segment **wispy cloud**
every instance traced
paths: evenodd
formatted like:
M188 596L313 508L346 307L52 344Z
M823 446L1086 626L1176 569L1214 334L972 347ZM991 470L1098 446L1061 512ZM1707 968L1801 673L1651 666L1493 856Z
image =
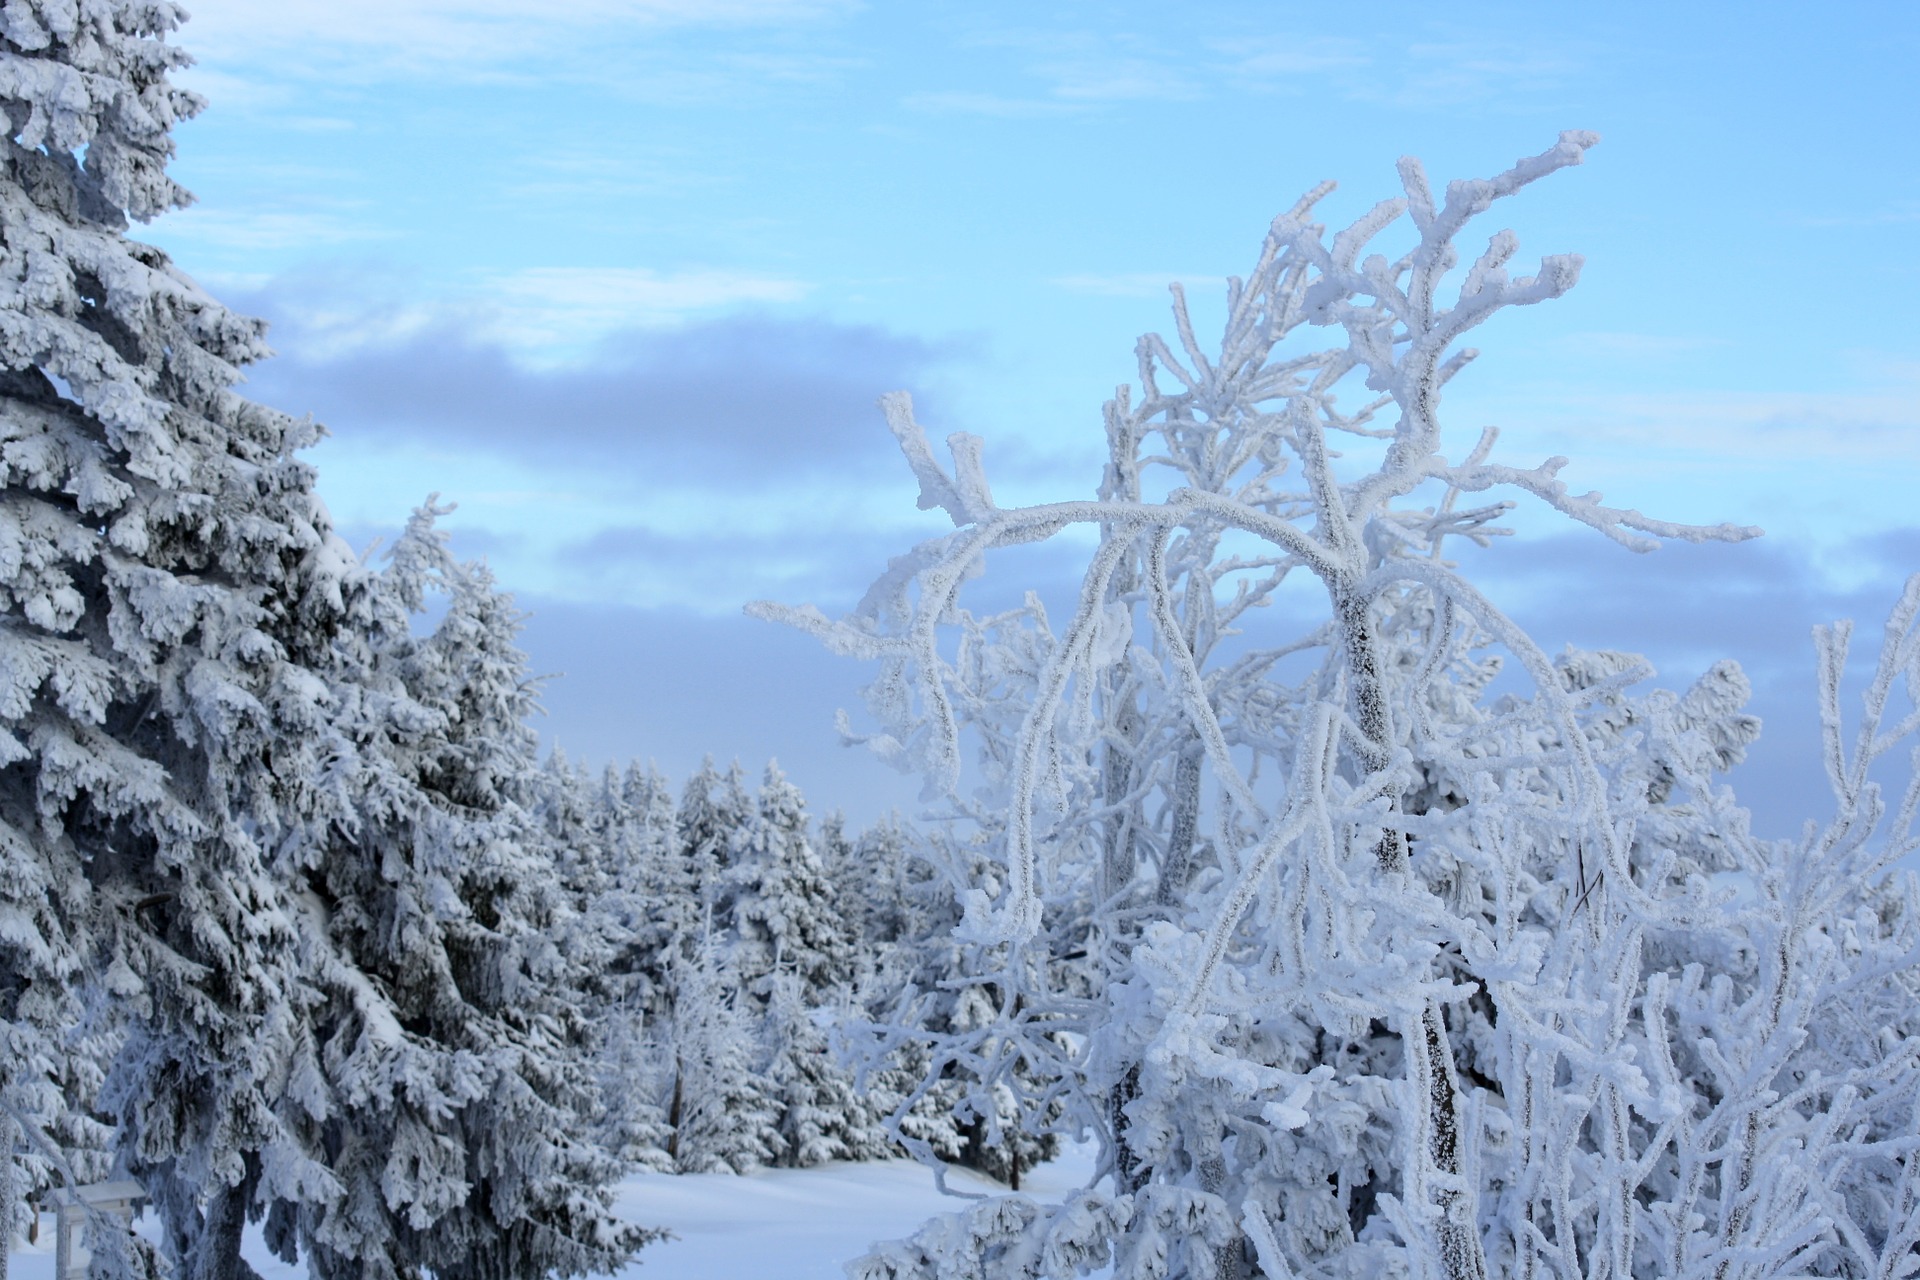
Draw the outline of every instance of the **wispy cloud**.
M1049 283L1068 292L1101 297L1151 298L1166 296L1171 283L1177 282L1187 289L1222 285L1225 276L1209 273L1150 272L1127 272L1099 274L1077 274L1050 278Z
M1077 55L1045 59L1036 66L1036 72L1051 82L1051 94L1062 101L1100 103L1106 102L1176 100L1201 96L1201 87L1178 66L1163 57L1132 55L1113 50L1097 50Z
M1290 33L1213 39L1204 46L1210 79L1253 90L1301 91L1310 85L1347 100L1421 109L1462 106L1562 87L1579 73L1588 52L1565 43L1492 38L1477 32L1472 39L1323 36Z
M1576 53L1563 43L1532 44L1518 40L1393 39L1265 33L1170 41L1117 30L1027 28L976 32L962 41L970 47L998 50L1015 71L1014 81L985 90L970 86L913 94L905 103L916 109L1007 116L1054 114L1071 107L1093 109L1120 103L1206 99L1224 92L1290 92L1311 86L1340 99L1431 109L1495 100L1561 86L1580 70Z
M244 213L195 206L168 215L156 236L171 245L184 242L210 246L223 250L267 250L331 248L392 238L397 232L352 211L298 211L265 209Z
M1605 442L1605 456L1620 458L1622 466L1649 466L1657 459L1703 458L1727 471L1851 463L1910 467L1920 463L1920 389L1893 384L1881 389L1833 393L1722 390L1587 395L1563 399L1548 413L1545 429L1570 436L1589 435ZM1537 396L1530 417L1539 420L1541 407L1555 402Z
M726 308L756 292L729 279L664 282L645 274L552 272L513 278L533 298L505 339L498 318L411 303L371 310L304 281L281 281L239 303L276 321L271 338L283 355L253 371L250 394L294 412L313 412L343 439L414 441L534 464L546 472L594 471L611 461L631 471L685 478L724 474L742 483L888 459L875 399L883 391L924 384L927 371L949 353L930 344L872 327L738 312L667 327L618 326L625 317L663 318L696 306ZM552 337L538 325L574 325L583 331L596 323L617 326L564 365L528 358L527 326L535 341ZM598 313L578 321L558 319L572 306ZM615 285L634 288L639 301L620 297Z
M1809 228L1854 229L1907 226L1920 222L1920 202L1905 201L1875 209L1868 209L1846 214L1790 214L1786 220L1792 225Z
M1282 34L1234 39L1215 39L1206 46L1236 78L1258 82L1287 81L1368 67L1375 59L1360 40L1348 38Z
M1580 61L1565 43L1530 44L1517 41L1475 40L1416 42L1406 48L1399 66L1391 76L1351 80L1348 91L1352 97L1408 108L1440 108L1500 101L1560 88L1579 71Z
M1019 97L977 92L957 91L916 92L903 98L902 105L911 110L939 114L972 115L1006 118L1025 118L1069 114L1085 110L1086 104L1047 98Z
M797 279L715 269L666 273L640 268L549 268L531 268L489 280L482 291L495 318L481 327L481 334L523 351L563 349L617 330L662 326L741 305L791 303L804 297L809 287Z
M585 32L609 28L652 30L695 27L735 27L806 22L851 11L851 0L569 0L565 3L530 5L523 0L273 0L197 0L192 8L191 43L222 55L272 48L348 47L391 53L410 61L498 59L572 43Z
M1501 425L1505 435L1500 453L1516 465L1557 454L1576 459L1561 478L1576 491L1599 488L1611 502L1682 522L1759 524L1780 538L1823 547L1865 532L1910 525L1911 491L1920 477L1920 386L1891 380L1879 386L1839 391L1668 390L1604 393L1540 383L1512 384L1491 395L1461 393L1453 416ZM1537 504L1524 500L1518 517L1534 528L1546 518Z
M628 267L537 267L473 278L463 293L421 297L403 276L385 276L376 268L349 270L336 264L324 273L273 278L226 276L221 279L242 291L241 306L258 308L273 317L275 344L309 362L339 361L367 349L388 349L436 334L492 348L520 367L548 367L590 360L610 334L669 328L738 309L794 303L808 295L808 283L789 277L707 268L666 271ZM235 235L266 237L273 228L248 230L249 220L235 219Z

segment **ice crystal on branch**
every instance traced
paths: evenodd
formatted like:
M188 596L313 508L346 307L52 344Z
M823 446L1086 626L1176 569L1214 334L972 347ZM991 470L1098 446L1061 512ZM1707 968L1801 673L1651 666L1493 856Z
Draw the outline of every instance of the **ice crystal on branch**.
M1887 872L1913 846L1911 796L1888 821L1866 766L1913 736L1914 719L1886 720L1898 675L1916 679L1915 587L1895 614L1856 750L1842 751L1836 673L1823 709L1839 817L1797 845L1757 840L1717 777L1757 734L1737 667L1722 663L1685 696L1635 690L1651 668L1624 654L1547 654L1456 570L1446 539L1488 542L1515 501L1536 501L1638 552L1668 540L1740 541L1758 529L1668 523L1566 488L1559 457L1525 468L1493 461L1494 430L1460 441L1442 427L1442 392L1475 355L1461 340L1498 311L1558 299L1578 278L1580 259L1556 254L1520 275L1511 231L1463 249L1473 221L1533 182L1579 162L1596 137L1576 131L1497 176L1433 190L1417 161L1400 162L1401 192L1333 234L1313 219L1324 185L1275 221L1251 274L1229 282L1221 343L1203 348L1175 287L1175 338L1140 341L1138 391L1123 387L1105 410L1109 463L1094 498L1008 508L993 499L978 437L952 435L942 464L903 394L882 403L927 509L944 509L956 528L896 558L850 617L755 606L881 668L867 696L880 753L923 774L946 819L956 907L948 972L870 1033L877 1059L917 1045L926 1080L894 1117L904 1136L913 1102L960 1081L976 1115L1012 1090L1020 1125L1090 1130L1104 1145L1103 1186L1062 1207L1007 1200L948 1217L850 1267L857 1277L1072 1275L1112 1258L1117 1276L1712 1276L1905 1274L1911 1252L1920 1089L1916 893ZM1057 630L1041 603L982 618L960 598L998 549L1049 538L1074 524L1100 535L1070 613ZM1317 621L1275 635L1275 594L1303 579L1323 603ZM1519 664L1526 693L1486 696L1503 660ZM1845 637L1833 634L1823 669L1837 673Z

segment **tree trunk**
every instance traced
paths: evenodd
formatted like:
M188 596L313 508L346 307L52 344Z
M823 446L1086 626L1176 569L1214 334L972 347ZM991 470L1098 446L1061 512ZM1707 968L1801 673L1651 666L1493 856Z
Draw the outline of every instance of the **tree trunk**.
M1165 858L1156 892L1156 905L1166 910L1180 903L1192 871L1192 859L1199 817L1204 749L1196 738L1188 741L1177 760L1174 781L1173 809Z
M1190 874L1200 803L1202 753L1198 740L1191 740L1178 759L1173 786L1173 811L1168 842L1154 902L1164 913L1179 903ZM1127 1137L1125 1108L1139 1095L1139 1065L1130 1063L1107 1100L1108 1120L1114 1140L1114 1167L1115 1194L1122 1195L1136 1192L1145 1181L1145 1173Z
M667 1153L670 1159L674 1161L677 1172L678 1165L683 1105L683 1073L677 1066L667 1119L669 1130Z
M1421 1015L1418 1029L1408 1029L1422 1041L1420 1049L1405 1054L1412 1080L1427 1109L1428 1150L1416 1154L1446 1179L1433 1197L1442 1214L1437 1230L1444 1273L1450 1280L1486 1280L1486 1262L1478 1231L1477 1193L1459 1182L1462 1165L1459 1095L1450 1043L1439 1006L1430 1003ZM1370 772L1384 768L1392 757L1392 728L1368 602L1343 594L1335 598L1335 607L1348 657L1356 719L1363 736L1362 766ZM1409 852L1404 833L1391 823L1383 828L1374 849L1382 871L1399 876L1409 872Z
M1107 908L1131 886L1137 872L1137 838L1132 810L1124 805L1136 781L1134 751L1140 732L1140 717L1133 693L1125 687L1125 667L1117 666L1104 674L1112 734L1105 745L1103 765L1103 798L1109 813L1104 829L1099 894ZM1126 1061L1107 1100L1107 1118L1114 1148L1114 1174L1116 1193L1125 1194L1137 1188L1141 1175L1128 1133L1127 1105L1138 1095L1139 1063ZM1110 987L1130 965L1132 934L1114 926L1111 914L1097 922L1104 953L1105 981ZM1131 589L1131 569L1116 574L1112 587L1117 596Z
M185 1268L186 1280L262 1280L241 1255L242 1237L246 1220L246 1210L256 1178L249 1176L238 1185L222 1188L211 1197L206 1207Z
M1225 1197L1228 1189L1229 1175L1222 1144L1216 1134L1208 1133L1202 1141L1196 1164L1202 1189L1213 1195ZM1211 1273L1205 1280L1239 1280L1242 1237L1237 1230L1232 1238L1213 1253Z

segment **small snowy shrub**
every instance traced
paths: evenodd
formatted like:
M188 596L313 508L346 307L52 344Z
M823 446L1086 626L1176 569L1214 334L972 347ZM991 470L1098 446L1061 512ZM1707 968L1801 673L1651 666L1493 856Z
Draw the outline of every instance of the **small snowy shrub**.
M968 1080L981 1115L995 1090L1018 1091L1022 1122L1093 1133L1106 1153L1096 1184L1060 1206L995 1198L852 1263L856 1278L1070 1276L1111 1264L1117 1277L1619 1277L1911 1276L1920 1260L1920 892L1889 868L1913 850L1914 788L1890 809L1868 771L1911 739L1920 717L1892 707L1920 684L1920 578L1897 605L1851 737L1839 706L1847 628L1819 631L1823 736L1836 813L1795 842L1759 840L1717 777L1757 734L1738 667L1722 663L1685 694L1636 690L1651 670L1626 654L1545 654L1445 559L1449 537L1487 544L1516 492L1637 551L1669 539L1737 541L1757 530L1674 525L1567 491L1556 458L1529 469L1492 461L1493 431L1462 448L1441 425L1442 389L1474 356L1459 340L1498 310L1556 299L1575 283L1581 260L1559 255L1516 277L1509 231L1467 256L1455 242L1495 202L1580 159L1595 137L1575 132L1491 180L1453 182L1437 200L1418 162L1400 163L1403 192L1331 236L1311 218L1323 186L1275 222L1250 276L1230 281L1221 345L1204 350L1175 289L1176 342L1141 340L1139 394L1123 388L1106 409L1110 463L1095 498L1010 508L994 501L974 436L950 436L951 468L940 464L903 394L883 402L927 508L944 509L956 528L895 559L853 616L756 606L882 668L868 695L880 753L922 774L949 821L953 969L872 1036L878 1056L916 1048L928 1087ZM1046 539L1075 524L1099 534L1077 602L1057 630L1041 603L983 618L960 595L996 549ZM1275 594L1304 580L1322 605L1307 625L1274 635ZM1501 661L1518 663L1526 692L1487 696ZM976 1017L924 1017L971 1000Z

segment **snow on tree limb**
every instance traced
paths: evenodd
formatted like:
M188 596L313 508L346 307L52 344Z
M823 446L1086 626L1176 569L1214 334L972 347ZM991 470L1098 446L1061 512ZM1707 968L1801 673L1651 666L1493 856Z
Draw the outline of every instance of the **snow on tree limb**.
M1495 430L1453 443L1441 394L1474 356L1459 340L1500 310L1558 299L1577 282L1580 258L1559 253L1516 275L1517 237L1500 229L1463 265L1458 245L1474 220L1533 182L1580 162L1597 137L1577 130L1492 178L1448 183L1440 200L1417 161L1400 162L1401 191L1332 235L1311 219L1324 184L1273 223L1249 275L1230 281L1219 346L1202 345L1180 287L1173 288L1173 339L1140 339L1138 393L1123 387L1103 415L1110 456L1094 499L1002 507L991 498L974 436L954 435L943 469L903 395L888 397L887 417L928 507L946 510L956 530L898 557L848 618L761 604L753 609L883 665L867 701L890 759L925 776L955 892L938 1005L908 998L873 1036L874 1053L918 1046L929 1073L894 1120L957 1079L981 1115L996 1088L1024 1101L1023 1126L1090 1129L1101 1141L1116 1194L1049 1207L990 1200L853 1265L862 1276L1059 1275L1112 1260L1116 1275L1373 1275L1892 1276L1911 1262L1912 1136L1920 1127L1920 890L1890 869L1915 849L1920 780L1886 803L1871 769L1920 734L1920 703L1896 714L1892 697L1920 689L1920 577L1896 606L1851 734L1841 694L1848 630L1818 632L1823 751L1837 812L1795 844L1757 840L1720 778L1758 733L1737 668L1720 663L1684 695L1635 688L1652 670L1631 654L1546 653L1448 561L1446 539L1500 536L1510 497L1461 509L1464 493L1526 496L1637 551L1668 540L1742 542L1757 528L1668 522L1567 489L1559 457L1528 468L1493 461ZM999 551L1079 524L1100 535L1066 625L1056 631L1042 602L983 618L962 607L962 589ZM1318 582L1326 611L1291 635L1257 612L1296 571ZM1485 693L1504 659L1518 662L1528 688L1496 699ZM1095 1219L1113 1237L1112 1255L1068 1250Z

